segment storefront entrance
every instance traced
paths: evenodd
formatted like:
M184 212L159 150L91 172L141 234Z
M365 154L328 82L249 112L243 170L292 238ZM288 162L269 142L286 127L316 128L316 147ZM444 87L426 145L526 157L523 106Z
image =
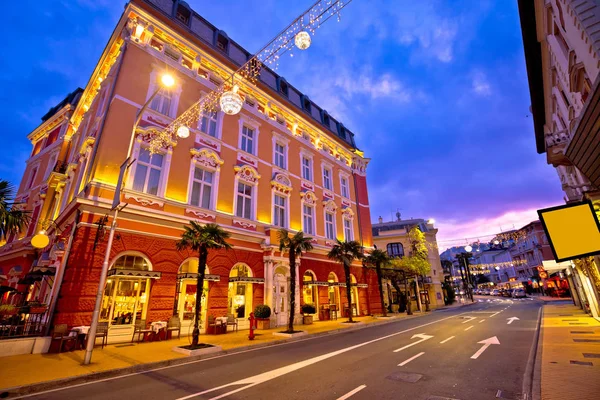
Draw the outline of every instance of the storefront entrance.
M278 267L275 272L274 277L274 294L273 292L274 305L273 310L276 317L276 326L284 326L287 324L289 317L288 311L289 307L288 288L288 281L285 274L287 271L282 267Z
M189 258L181 265L177 276L178 280L178 302L176 312L180 319L181 323L181 335L191 335L193 330L195 314L195 309L197 289L198 265L198 258ZM208 265L205 270L204 287L201 300L201 312L199 320L200 328L200 333L206 333L207 308L210 283L216 281L220 281L220 276L210 275Z

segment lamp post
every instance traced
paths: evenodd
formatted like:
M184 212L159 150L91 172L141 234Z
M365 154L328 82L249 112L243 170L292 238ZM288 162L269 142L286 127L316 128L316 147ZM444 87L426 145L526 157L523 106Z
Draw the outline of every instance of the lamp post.
M121 168L119 178L115 190L112 209L114 213L109 235L100 277L92 319L91 325L87 337L86 351L84 358L83 365L90 364L96 337L96 332L99 320L99 316L106 279L111 249L117 224L118 213L120 210L120 198L121 188L124 177L126 171L133 161L130 161L130 154L132 150L135 134L135 132L144 112L148 106L163 88L170 88L175 84L175 80L172 75L166 73L162 75L156 90L137 113L133 126L128 149L125 161L121 164Z
M473 294L472 289L473 284L470 273L467 254L468 254L472 251L472 247L468 244L465 248L466 253L461 253L461 259L464 264L466 278L467 286L467 291L468 295L472 302L474 302Z

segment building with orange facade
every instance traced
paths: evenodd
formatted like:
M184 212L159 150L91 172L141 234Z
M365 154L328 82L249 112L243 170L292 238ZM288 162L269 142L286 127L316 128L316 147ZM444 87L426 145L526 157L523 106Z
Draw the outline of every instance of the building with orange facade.
M283 325L291 311L298 315L302 303L313 303L321 312L333 305L340 310L350 308L357 316L381 312L375 274L357 263L352 266L352 307L345 297L343 268L325 257L335 240L358 240L366 249L373 247L366 175L368 161L356 147L354 134L271 69L262 67L258 83L240 82L240 92L244 100L243 110L233 117L220 111L203 113L186 138L174 141L155 154L148 150L149 139L204 95L210 92L253 56L179 0L133 0L127 5L89 81L78 100L61 109L60 151L31 155L19 192L34 210L34 220L27 234L10 242L1 251L4 258L8 247L29 249L29 262L45 256L57 268L54 290L61 294L42 299L51 305L57 299L51 322L73 326L90 324L107 241L107 229L112 222L112 204L122 163L130 154L133 160L125 176L119 200L127 206L119 212L99 320L109 322L109 341L130 340L136 321L165 321L173 315L180 315L183 333L190 333L196 293L197 254L176 250L175 245L189 221L216 222L231 234L232 250L210 252L202 304L202 333L209 316L235 315L241 328L247 327L249 314L260 303L272 308L271 324ZM313 239L314 250L302 255L297 270L296 310L288 310L290 272L286 254L280 253L277 230L303 231ZM151 100L135 129L131 155L128 147L138 112L158 88L160 78L166 71L176 79L172 88L162 90ZM37 258L30 245L31 235L45 227L53 240ZM46 121L30 137L35 148L47 146L54 129ZM38 159L45 165L61 167L43 178L32 172ZM27 185L31 174L36 176L34 185L46 188L44 195ZM23 265L23 275L32 267Z

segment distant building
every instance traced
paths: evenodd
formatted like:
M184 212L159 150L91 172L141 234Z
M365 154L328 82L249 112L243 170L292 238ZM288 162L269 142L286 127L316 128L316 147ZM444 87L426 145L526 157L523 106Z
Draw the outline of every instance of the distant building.
M473 253L473 257L470 262L472 263L470 267L472 273L475 277L475 283L478 283L478 276L482 275L488 278L489 282L497 285L515 275L511 268L506 265L512 261L509 250L500 246L494 246L482 251L477 251Z
M441 286L441 282L444 278L438 250L436 237L438 229L432 224L423 219L417 219L401 220L398 215L397 221L384 222L380 216L378 223L372 225L373 244L379 249L387 251L389 256L401 258L410 254L410 243L408 233L412 227L417 226L424 234L429 246L428 260L431 265L431 271L424 280L425 286L422 290L426 290L428 294L431 308L435 308L444 306L444 300ZM395 291L390 285L385 285L384 301L388 301L388 290Z
M539 281L539 271L538 267L542 267L543 261L552 260L554 259L547 237L539 220L536 220L526 225L518 230L518 238L515 244L510 247L510 255L515 264L518 279L525 281L533 279Z

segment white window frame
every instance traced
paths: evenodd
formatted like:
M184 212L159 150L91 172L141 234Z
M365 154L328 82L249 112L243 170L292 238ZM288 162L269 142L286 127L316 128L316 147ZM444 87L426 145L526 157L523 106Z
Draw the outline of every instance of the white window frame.
M350 241L354 240L354 233L353 220L349 218L345 217L342 218L343 222L344 234L345 241L349 242ZM346 226L346 223L348 223L348 226Z
M178 104L182 90L182 86L180 82L176 79L175 85L169 89L171 95L171 99L168 116L150 108L150 104L148 104L148 109L171 118L177 115ZM146 102L150 99L159 86L158 80L164 71L154 68L150 75L150 82L147 93L146 98ZM157 96L161 95L159 93Z
M256 221L257 215L257 205L258 185L258 181L260 177L257 172L254 168L248 167L254 170L257 177L256 182L250 182L243 180L239 179L240 173L236 173L234 181L233 200L233 209L232 215L236 218L248 219L242 216L241 217L236 214L237 210L238 188L238 183L243 183L248 185L252 187L251 210L251 214L249 220Z
M189 174L188 187L187 200L188 198L188 204L195 207L211 210L216 210L216 197L218 189L219 173L219 168L215 169L202 165L198 164L196 159L194 157L191 165ZM210 203L208 208L205 208L200 205L192 204L193 185L196 180L195 177L195 172L196 168L198 168L213 174L213 179L211 185L210 183L211 188ZM204 186L204 181L202 181Z
M336 217L336 213L325 210L324 213L324 229L325 227L324 234L325 238L329 240L334 240L337 238ZM332 217L333 238L328 236L327 227L328 224L327 219L327 215L331 215Z
M54 167L57 164L59 152L57 151L55 152L49 156L49 162L47 166L46 171L44 175L44 180L47 180L49 176L53 171Z
M314 159L312 154L303 149L300 152L300 178L306 181L314 182ZM304 159L308 159L309 161L309 171L310 179L305 178L304 173Z
M172 155L172 148L160 151L164 158L164 163L161 169L161 173L158 190L156 196L145 192L137 192L147 196L154 196L164 198L170 167ZM131 167L128 175L126 188L130 190L134 190L133 187L135 173L137 169L140 150L147 147L147 145L142 143L141 137L139 137L135 140L132 154L132 158L136 160Z
M238 145L238 149L246 153L254 156L258 156L258 148L260 133L260 128L259 130L260 125L257 121L244 115L240 115L239 122ZM253 147L253 152L248 152L242 149L242 138L243 130L244 126L253 130L254 130Z
M278 133L273 131L272 134L273 157L272 158L273 166L280 169L284 170L288 170L289 160L289 140ZM283 155L284 161L284 165L283 167L276 165L276 158L277 154L276 149L276 145L282 146L284 151Z
M350 199L350 182L349 175L345 173L341 172L340 173L339 179L340 183L340 195L345 198ZM344 178L346 180L347 184L348 185L343 185ZM345 186L347 192L345 196L344 194L344 188Z
M301 208L302 222L302 228L303 232L307 235L312 235L312 236L316 235L316 209L315 205L309 204L303 201L301 205L302 209ZM311 209L312 213L311 217L312 223L310 227L312 231L313 232L307 232L306 218L308 214L306 214L305 210L306 208Z
M323 189L331 191L334 191L334 186L333 181L334 183L333 172L333 167L331 164L322 162L321 164L322 180ZM325 171L329 171L329 181L330 187L326 187L325 180Z
M208 133L203 132L201 129L202 120L204 113L201 113L197 123L197 130L201 133L213 139L217 139L222 140L222 129L224 114L221 110L218 111L216 111L216 121L215 136L212 136ZM201 97L204 97L207 93L203 91L201 93Z
M290 200L290 196L273 190L272 199L272 225L277 227L286 229L289 228ZM283 224L277 225L275 221L276 208L275 199L277 197L283 198L285 202L284 206L284 219ZM277 206L280 207L282 206Z
M26 182L26 186L23 189L28 190L34 187L35 181L39 172L40 163L35 163L37 164L32 165L30 171L32 171L28 174L28 178Z

